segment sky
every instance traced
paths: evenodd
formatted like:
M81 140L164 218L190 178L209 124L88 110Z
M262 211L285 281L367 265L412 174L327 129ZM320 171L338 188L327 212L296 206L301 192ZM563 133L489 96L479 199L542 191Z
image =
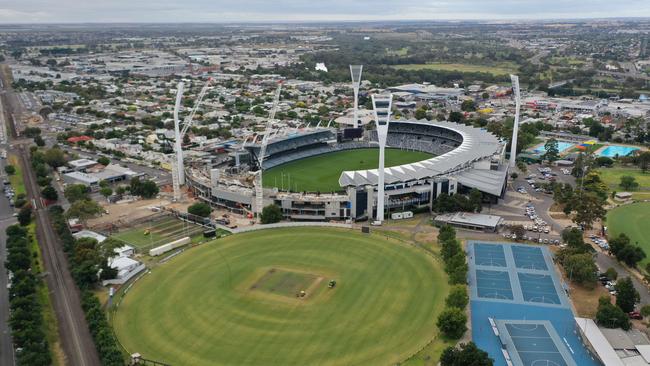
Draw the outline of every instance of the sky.
M620 17L650 17L650 0L435 0L179 0L0 0L0 23L37 23L152 22L285 22L400 20L449 20L472 19L482 20L499 19L564 19Z

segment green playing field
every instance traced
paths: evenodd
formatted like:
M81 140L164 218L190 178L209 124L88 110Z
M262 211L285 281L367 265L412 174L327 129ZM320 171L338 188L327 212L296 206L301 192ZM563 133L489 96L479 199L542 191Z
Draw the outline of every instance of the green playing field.
M448 291L447 280L439 262L423 250L382 236L340 229L314 228L272 229L234 235L194 248L153 270L137 282L124 297L113 316L115 332L128 353L140 352L144 357L174 365L291 365L304 364L333 365L396 365L434 340L432 345L441 343L435 323ZM308 292L306 297L299 298L292 294L303 289ZM336 280L336 286L330 289L327 285L330 279Z
M645 252L647 256L642 262L644 265L650 261L650 225L647 224L650 222L650 203L645 202L623 205L608 212L606 224L608 227L608 235L611 237L624 233L631 239L631 243L640 246Z
M378 149L367 148L335 152L290 162L265 171L263 177L264 187L277 187L283 190L321 192L341 191L338 180L342 171L376 169L378 165ZM388 167L421 161L432 157L433 155L421 152L396 149L386 149L385 167Z

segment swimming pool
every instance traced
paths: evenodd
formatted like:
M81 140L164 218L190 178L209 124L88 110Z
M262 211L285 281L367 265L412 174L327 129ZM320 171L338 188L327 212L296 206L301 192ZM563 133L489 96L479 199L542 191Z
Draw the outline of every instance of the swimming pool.
M610 157L610 158L618 156L626 156L630 154L634 151L640 149L636 147L621 146L617 145L611 145L601 150L598 155L602 157Z
M564 151L569 149L575 145L575 143L563 141L559 141L557 142L558 148L558 152L564 152ZM545 145L541 144L533 150L536 153L540 154L544 154L546 151Z

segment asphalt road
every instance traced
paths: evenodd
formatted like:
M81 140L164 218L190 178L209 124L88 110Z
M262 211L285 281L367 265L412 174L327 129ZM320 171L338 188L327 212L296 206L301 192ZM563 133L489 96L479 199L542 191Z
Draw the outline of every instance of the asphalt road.
M12 216L14 211L9 205L8 199L2 194L0 197L0 260L2 269L0 269L0 365L15 366L13 343L8 322L10 313L9 310L9 302L7 284L8 282L7 273L4 269L4 263L6 259L6 236L5 232L6 228L16 222L15 218ZM4 161L0 161L0 169L4 170Z
M615 259L606 253L596 248L597 252L596 262L601 271L606 271L609 267L613 268L617 271L619 279L629 275L631 278L634 286L639 293L640 297L640 303L643 305L650 304L650 292L646 286L634 276L628 274L625 268Z

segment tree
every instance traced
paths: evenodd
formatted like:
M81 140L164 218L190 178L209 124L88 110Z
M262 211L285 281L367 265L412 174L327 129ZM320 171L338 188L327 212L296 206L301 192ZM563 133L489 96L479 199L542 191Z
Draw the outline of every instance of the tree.
M474 111L476 110L476 106L474 101L470 99L466 100L464 100L461 104L461 110L464 111L469 112Z
M142 181L137 177L133 177L130 182L130 190L131 194L139 196L143 198L148 199L155 197L159 193L159 189L156 183L151 180L146 180Z
M39 135L39 136L34 137L34 142L38 147L42 147L45 146L45 142L43 138Z
M481 212L483 209L483 195L478 189L474 188L472 188L472 189L469 193L469 201L473 208L474 213L475 212Z
M462 248L458 240L454 238L453 239L442 241L441 246L441 255L445 263L449 261L453 257L459 253L462 252Z
M510 232L515 235L516 239L516 240L520 240L525 234L526 232L524 227L522 226L524 225L514 225L510 227Z
M56 190L51 185L47 185L41 192L42 197L47 200L51 201L55 201L58 200L58 194Z
M646 173L648 169L648 166L650 166L650 151L646 151L638 155L637 162L638 164L643 173Z
M626 277L619 280L615 286L617 291L616 298L616 305L620 308L627 313L634 311L635 305L640 299L640 296L638 292L635 288L630 277Z
M90 200L78 200L73 203L70 207L67 212L67 216L70 218L77 218L82 221L86 221L91 218L95 217L103 212L104 210L97 202Z
M624 189L629 191L630 190L635 190L639 185L639 184L633 176L632 176L625 175L620 177L620 182L619 186Z
M102 156L97 159L98 163L99 163L105 166L109 165L111 161L108 157Z
M276 223L282 220L282 210L278 205L272 204L263 208L261 215L261 220L262 224Z
M198 216L203 217L209 217L212 211L212 208L206 203L201 202L197 202L188 207L188 213Z
M469 302L469 297L467 293L467 289L465 285L455 285L451 287L450 292L445 301L447 307L453 307L461 309L465 309Z
M631 324L628 315L620 308L612 304L609 296L604 296L599 299L599 303L596 318L597 323L607 328L617 328L619 327L625 330L630 329Z
M638 246L634 245L627 245L620 250L616 256L618 260L619 260L632 267L636 267L637 263L644 259L646 256L645 252Z
M611 267L606 270L605 274L609 280L616 280L618 276L618 274L616 270L613 268Z
M542 154L542 159L546 160L550 163L551 163L559 159L559 153L558 142L556 139L552 138L548 140L547 140L544 146L545 147L545 151L543 155Z
M649 305L645 305L641 307L640 312L640 313L643 317L647 317L650 316L650 303Z
M100 192L101 195L107 198L111 196L113 192L112 188L108 187L102 187L99 192Z
M12 165L6 165L4 168L6 174L10 175L14 175L16 171L16 168Z
M604 218L606 214L606 210L604 207L604 200L599 197L595 194L590 192L586 192L582 194L575 194L575 200L573 203L573 207L576 213L572 220L583 227L583 228L588 230L593 228L593 223L598 220Z
M82 184L73 184L67 186L64 190L64 195L67 200L71 203L82 200L89 200L90 198L88 191L88 187Z
M464 115L460 112L456 111L451 111L453 112L450 112L448 119L451 122L461 123L464 119Z
M452 339L457 339L461 338L467 329L466 325L467 321L467 317L464 310L456 308L447 308L438 316L437 323L438 327L445 337Z
M415 112L415 118L418 120L425 119L427 115L427 111L423 108L418 108Z
M597 282L596 274L598 269L595 264L592 255L588 253L576 254L570 255L563 260L563 266L565 271L569 277L570 280L588 286L592 286Z
M442 243L450 240L454 240L456 237L456 232L454 228L450 225L447 225L447 224L442 226L439 230L439 232L437 238L439 244L443 244Z
M618 254L622 249L630 244L630 239L626 234L622 233L621 233L616 237L610 237L609 240L609 252L615 256L619 255Z
M44 154L43 158L46 163L55 169L61 166L65 165L66 161L64 152L60 149L55 147L47 150Z
M492 366L494 361L494 360L489 357L488 353L478 348L472 341L466 344L461 344L459 349L453 346L451 346L445 349L442 354L440 360L440 366Z
M25 205L19 212L17 218L18 221L21 226L27 226L31 222L31 218L32 212L31 207L27 205Z

